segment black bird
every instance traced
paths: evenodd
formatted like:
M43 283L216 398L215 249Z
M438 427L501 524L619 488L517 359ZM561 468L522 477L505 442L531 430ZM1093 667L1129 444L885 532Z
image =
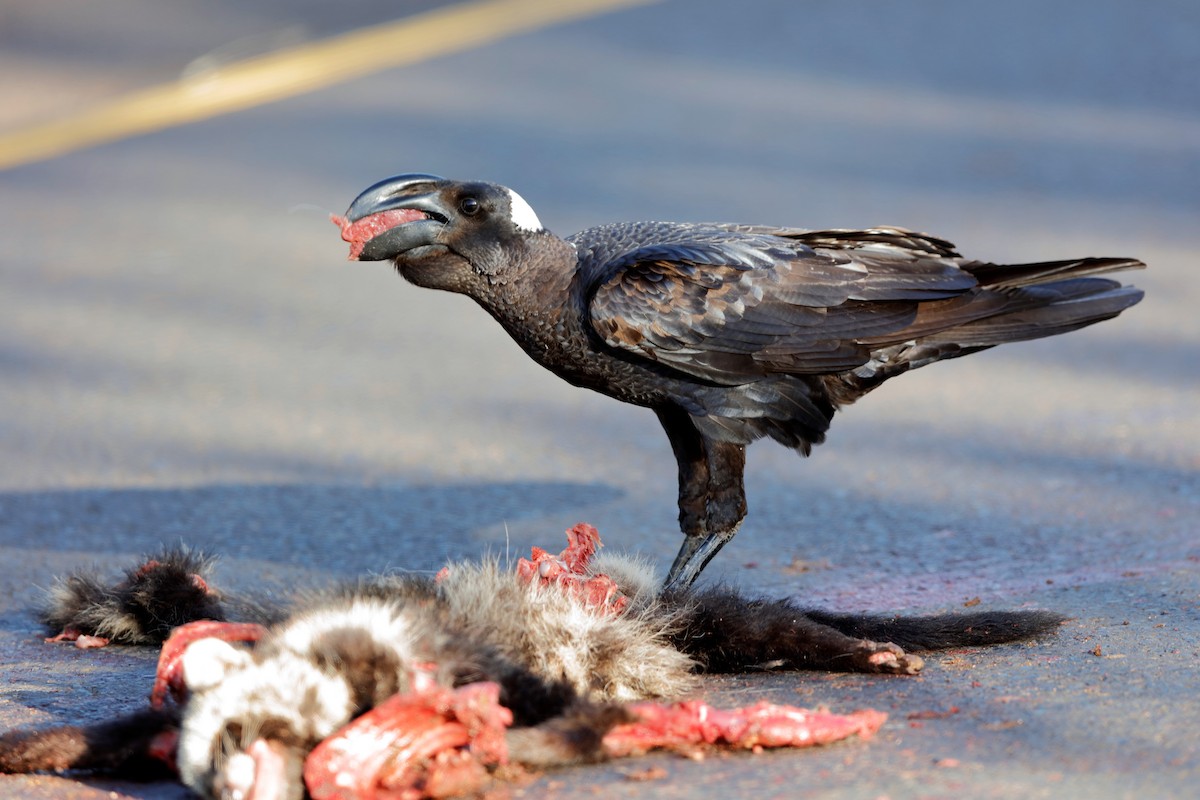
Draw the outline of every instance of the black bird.
M685 539L667 577L667 590L688 586L735 533L746 512L743 478L746 445L765 436L806 455L824 439L834 412L897 374L1001 344L1064 333L1113 317L1142 299L1142 291L1093 275L1145 265L1132 258L1087 258L1006 266L965 259L946 240L896 227L815 231L754 225L633 222L592 227L564 240L544 229L530 206L514 191L492 183L452 181L428 174L405 174L382 180L361 193L338 224L355 260L391 260L404 278L416 285L466 294L486 309L533 359L567 381L655 411L671 443L679 468L679 520Z

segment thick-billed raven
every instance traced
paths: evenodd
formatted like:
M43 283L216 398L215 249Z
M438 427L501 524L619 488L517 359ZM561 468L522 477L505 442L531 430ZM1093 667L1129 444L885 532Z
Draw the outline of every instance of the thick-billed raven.
M353 201L345 218L335 218L355 260L392 260L402 276L416 285L466 294L487 310L534 360L569 382L655 411L671 442L679 467L679 520L685 539L668 575L667 589L686 587L734 534L746 513L743 477L746 445L766 436L805 454L824 439L834 412L899 373L1001 344L1068 332L1115 316L1141 299L1142 291L1094 275L1145 265L1133 258L1092 258L1010 265L967 260L943 239L894 227L814 231L753 225L634 222L593 227L564 239L545 230L532 209L516 192L499 185L406 173L374 184Z

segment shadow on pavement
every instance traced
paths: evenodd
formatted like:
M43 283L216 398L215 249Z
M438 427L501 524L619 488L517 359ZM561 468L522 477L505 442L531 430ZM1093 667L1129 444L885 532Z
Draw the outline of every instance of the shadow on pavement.
M365 486L326 484L220 485L170 489L129 488L0 493L0 547L53 554L57 559L74 552L93 560L110 553L122 565L129 556L177 542L208 549L230 562L245 559L282 565L302 565L333 574L352 574L389 569L436 569L448 559L475 557L487 550L504 555L504 524L619 499L623 492L607 484L562 482L492 482L429 486ZM0 568L0 579L20 589L33 575L5 576Z

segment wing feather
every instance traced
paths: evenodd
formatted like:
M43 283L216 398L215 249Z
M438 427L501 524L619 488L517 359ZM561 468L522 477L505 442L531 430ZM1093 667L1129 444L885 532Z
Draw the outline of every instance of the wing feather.
M596 267L589 307L592 326L606 343L704 379L724 383L740 383L771 372L814 373L853 369L869 361L871 348L864 340L886 340L917 322L919 301L946 301L976 287L977 281L953 262L949 243L896 229L871 229L859 248L851 248L852 232L817 232L730 225L682 226L659 225L659 240L633 244Z

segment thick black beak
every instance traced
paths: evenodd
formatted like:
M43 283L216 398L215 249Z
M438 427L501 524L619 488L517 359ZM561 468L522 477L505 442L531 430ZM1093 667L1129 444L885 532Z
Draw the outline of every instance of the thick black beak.
M447 183L446 179L430 174L402 174L379 181L357 196L347 210L346 219L352 223L381 212L396 209L414 209L427 213L428 219L411 221L388 229L364 243L356 259L364 261L388 260L417 247L435 244L452 212L442 204L438 190Z

